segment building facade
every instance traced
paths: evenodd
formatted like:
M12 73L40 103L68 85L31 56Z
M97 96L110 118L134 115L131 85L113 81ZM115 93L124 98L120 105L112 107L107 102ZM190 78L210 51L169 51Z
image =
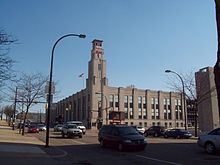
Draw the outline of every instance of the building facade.
M217 95L214 78L214 69L211 67L201 68L198 72L195 73L196 86L198 105L198 115L199 129L206 132L211 130L220 126L219 121L219 117L218 104Z
M175 92L169 92L138 89L133 86L125 87L111 87L108 85L108 81L106 73L106 61L104 58L103 41L99 40L93 40L91 54L91 58L88 64L88 77L86 80L86 88L62 100L58 101L52 111L51 119L55 122L58 118L64 122L72 120L81 120L87 128L97 129L100 120L104 124L108 124L113 122L110 117L111 112L122 112L124 117L121 123L125 123L129 125L140 125L145 127L149 127L155 125L159 125L167 127L184 127L184 123L183 96L181 93Z

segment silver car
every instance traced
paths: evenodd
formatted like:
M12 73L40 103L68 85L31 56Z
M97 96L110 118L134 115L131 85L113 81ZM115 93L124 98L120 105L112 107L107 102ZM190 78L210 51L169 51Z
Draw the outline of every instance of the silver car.
M216 152L218 150L220 150L220 128L217 128L215 129L208 133L209 134L199 136L197 143L200 147L203 147L208 154L212 154Z

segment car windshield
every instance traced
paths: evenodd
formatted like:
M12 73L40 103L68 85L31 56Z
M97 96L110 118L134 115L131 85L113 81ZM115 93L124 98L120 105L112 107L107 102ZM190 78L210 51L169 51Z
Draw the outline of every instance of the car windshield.
M119 127L118 129L120 134L122 135L135 134L139 134L136 129L135 129L131 127Z
M72 125L68 125L68 128L77 128L77 126L75 125L70 124Z

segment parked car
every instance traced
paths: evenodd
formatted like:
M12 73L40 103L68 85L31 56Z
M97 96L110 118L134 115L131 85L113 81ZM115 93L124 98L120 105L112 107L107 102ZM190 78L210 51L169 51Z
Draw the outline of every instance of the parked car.
M179 128L175 129L168 129L168 130L164 132L164 137L167 138L171 137L176 138L188 138L192 137L192 135L189 131L182 129L177 129Z
M77 137L82 138L82 130L81 130L76 126L78 125L72 124L66 124L62 127L62 131L61 134L62 132L62 137L66 137L64 136L70 137L74 137L79 136Z
M39 129L39 131L46 131L46 125L44 124L37 124L37 126Z
M38 129L37 125L29 125L28 127L28 131L26 132L31 133L39 133L39 127Z
M144 136L145 128L141 126L132 125L131 127L135 128L142 136L143 134Z
M61 132L62 130L63 124L58 124L54 126L54 132Z
M81 121L68 121L67 124L73 124L77 125L78 128L81 129L83 134L86 134L86 128Z
M216 152L218 150L220 150L220 128L217 128L213 130L207 134L203 135L200 135L198 139L197 144L201 147L205 149L205 150L208 154L212 154Z
M144 133L145 136L152 136L156 137L163 136L165 131L165 127L163 126L151 126L151 127L147 129Z
M144 150L147 144L147 142L143 136L139 134L139 132L130 126L126 125L122 125L121 124L117 125L103 125L99 131L98 136L98 140L100 143L101 147L110 146L116 146L119 151L123 151L125 149L133 149L137 148L143 150Z

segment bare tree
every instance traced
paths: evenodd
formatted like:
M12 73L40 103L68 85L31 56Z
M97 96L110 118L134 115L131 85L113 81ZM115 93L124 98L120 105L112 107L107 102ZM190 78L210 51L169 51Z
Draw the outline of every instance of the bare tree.
M192 71L184 75L182 73L181 76L182 77L185 89L185 95L187 99L188 106L190 106L186 108L188 109L189 107L192 111L193 110L194 115L195 129L195 136L197 136L197 116L198 108L203 102L211 97L216 97L216 88L215 86L211 87L206 86L210 83L206 82L208 81L207 77L203 76L197 76L197 81L195 81L195 71L192 70ZM167 83L169 86L169 88L175 91L182 92L182 83L178 81L173 77L169 77L169 82Z
M193 100L197 102L197 104L198 104L209 98L211 95L212 97L216 96L214 92L217 89L214 87L210 88L212 89L202 90L199 89L204 89L204 87L205 83L201 83L201 82L205 82L207 81L206 77L200 77L196 83L195 78L195 71L193 70L183 75L182 73L181 76L182 77L185 89L185 95L188 100ZM167 83L170 89L175 91L182 92L182 85L179 79L169 76L169 79Z
M29 110L32 105L40 102L45 101L45 85L48 79L48 78L39 73L35 74L31 74L29 75L27 74L23 74L17 84L17 102L22 102L26 108L24 117L24 121L23 123L25 124ZM24 129L23 127L22 134L23 136L24 134Z
M12 36L7 34L5 31L0 29L0 87L2 87L3 86L5 81L10 80L15 76L13 73L12 67L14 63L14 62L8 55L10 48L10 46L11 44L16 42L17 40L12 37Z

